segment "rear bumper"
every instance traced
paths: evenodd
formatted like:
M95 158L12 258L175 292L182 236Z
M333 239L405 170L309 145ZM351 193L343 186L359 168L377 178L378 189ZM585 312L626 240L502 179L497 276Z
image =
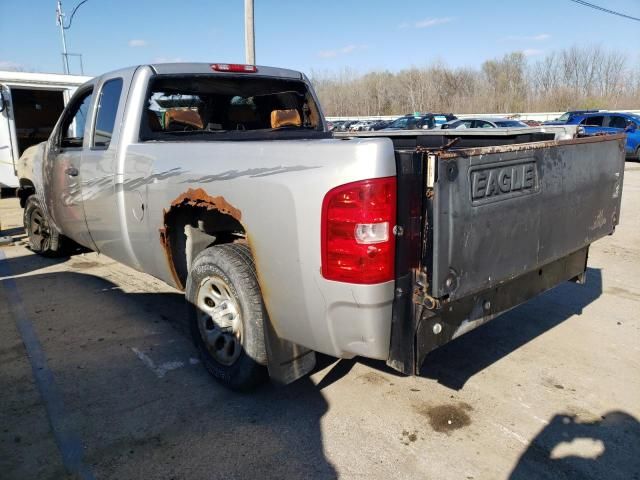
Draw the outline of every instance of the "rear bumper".
M399 317L394 313L390 351L387 364L400 372L411 375L417 374L427 354L437 348L487 322L510 309L523 303L541 293L552 288L565 281L572 280L582 283L586 269L589 246L578 251L492 288L430 309L419 301L417 296L407 299L405 310L414 309L414 315L403 315L405 321L398 321Z

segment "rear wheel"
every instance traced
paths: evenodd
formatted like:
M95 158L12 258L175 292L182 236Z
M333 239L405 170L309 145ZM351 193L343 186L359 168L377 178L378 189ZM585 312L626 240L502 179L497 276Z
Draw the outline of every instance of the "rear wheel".
M243 244L226 244L205 249L195 258L187 280L186 295L189 304L191 331L205 367L221 383L234 390L248 391L267 379L266 354L263 325L267 317L249 247Z
M27 234L31 250L41 255L49 257L58 257L67 255L67 249L68 239L62 235L54 228L50 224L35 195L31 195L26 201L24 210L23 221L24 227Z

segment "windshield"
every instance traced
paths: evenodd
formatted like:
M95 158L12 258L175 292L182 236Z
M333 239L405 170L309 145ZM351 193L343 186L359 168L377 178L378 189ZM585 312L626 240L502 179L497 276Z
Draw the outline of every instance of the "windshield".
M497 121L493 123L495 123L497 127L526 127L527 125L521 122L517 121Z
M144 118L142 131L148 139L153 139L201 134L209 136L226 133L240 134L253 131L270 132L288 130L311 130L322 131L323 127L319 111L305 82L295 80L259 77L207 75L159 75L151 81L147 102L146 122Z
M400 117L392 122L387 128L410 129L415 127L416 122L416 118L412 117Z
M565 122L569 120L570 116L570 113L568 112L565 113L556 119L558 120L557 121Z

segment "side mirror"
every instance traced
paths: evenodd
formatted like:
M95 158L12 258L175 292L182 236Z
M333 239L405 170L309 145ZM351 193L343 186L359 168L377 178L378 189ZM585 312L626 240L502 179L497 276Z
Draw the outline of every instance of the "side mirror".
M6 103L3 92L0 87L0 112L4 111L5 109Z
M636 124L632 122L625 128L625 132L635 132L637 129L638 128Z

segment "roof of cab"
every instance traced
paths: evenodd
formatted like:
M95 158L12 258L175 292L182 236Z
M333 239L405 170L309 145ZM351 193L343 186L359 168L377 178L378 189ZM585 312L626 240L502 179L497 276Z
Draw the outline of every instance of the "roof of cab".
M159 63L149 65L154 69L157 74L207 74L230 75L253 75L268 76L280 78L303 79L302 73L297 71L287 69L257 65L257 73L218 72L213 70L211 65L215 63Z

